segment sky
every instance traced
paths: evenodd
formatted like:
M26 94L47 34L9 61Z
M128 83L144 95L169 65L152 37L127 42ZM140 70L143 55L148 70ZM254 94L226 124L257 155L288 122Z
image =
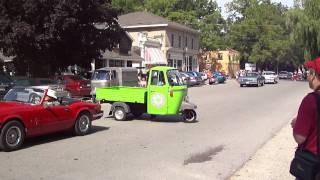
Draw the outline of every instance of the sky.
M226 3L233 1L231 0L216 0L220 8L221 6L222 10L222 13L225 18L227 16L226 11L225 4L228 4ZM271 0L274 2L281 2L283 4L289 6L287 7L292 7L293 5L293 0Z

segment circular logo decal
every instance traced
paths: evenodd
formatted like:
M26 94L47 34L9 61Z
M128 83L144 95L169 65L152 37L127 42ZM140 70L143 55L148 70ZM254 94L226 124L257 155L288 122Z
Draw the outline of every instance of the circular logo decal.
M152 93L151 100L151 104L156 107L159 108L163 107L165 102L165 96L162 94L158 93L154 93L153 95Z

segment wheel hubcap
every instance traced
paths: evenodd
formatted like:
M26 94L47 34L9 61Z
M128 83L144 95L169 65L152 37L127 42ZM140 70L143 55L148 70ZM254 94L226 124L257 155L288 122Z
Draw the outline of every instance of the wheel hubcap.
M118 109L115 113L116 120L117 119L123 119L124 115L123 111L119 110Z
M79 130L82 132L86 132L88 130L89 126L90 120L88 116L81 116L79 122Z
M18 127L14 126L9 128L6 134L6 143L11 147L17 146L20 143L22 134L21 130Z
M194 112L193 111L189 111L185 113L187 114L185 116L187 121L193 120L194 118Z

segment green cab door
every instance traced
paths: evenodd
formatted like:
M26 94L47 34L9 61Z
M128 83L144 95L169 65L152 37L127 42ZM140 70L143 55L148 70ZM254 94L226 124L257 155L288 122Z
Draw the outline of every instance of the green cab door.
M148 93L147 110L148 114L161 115L166 115L168 112L168 96L169 86L165 79L165 75L163 71L159 70L151 70L148 80Z
M178 114L183 100L184 98L187 94L187 87L184 83L178 71L179 70L174 69L172 70L168 70L167 73L167 77L169 84L169 90L168 101L169 107L168 105L168 110L167 114L169 115L173 115Z

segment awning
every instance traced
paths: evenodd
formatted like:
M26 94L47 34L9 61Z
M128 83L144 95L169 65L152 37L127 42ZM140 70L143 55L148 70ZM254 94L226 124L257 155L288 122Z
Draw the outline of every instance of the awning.
M145 64L161 64L165 65L167 64L167 60L163 54L160 50L159 48L147 47L145 47Z

